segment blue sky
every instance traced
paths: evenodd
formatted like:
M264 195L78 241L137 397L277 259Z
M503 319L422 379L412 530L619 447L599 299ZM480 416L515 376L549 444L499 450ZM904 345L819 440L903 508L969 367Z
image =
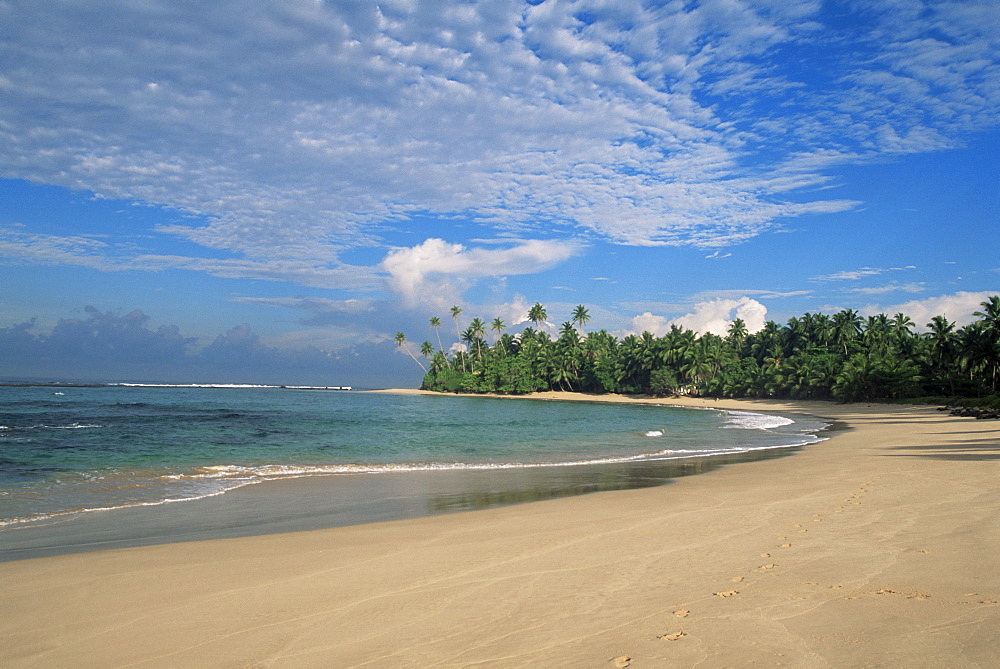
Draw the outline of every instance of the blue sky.
M390 340L400 330L415 344L436 338L426 322L439 315L454 340L449 306L462 306L462 320L500 317L516 332L534 301L545 304L554 331L578 303L590 308L590 330L662 332L674 322L699 331L719 331L739 315L753 328L808 312L908 313L919 325L938 313L965 324L984 297L1000 292L1000 13L993 1L927 2L912 0L642 2L637 0L443 2L439 0L134 3L91 1L0 2L0 376L416 386L421 372Z

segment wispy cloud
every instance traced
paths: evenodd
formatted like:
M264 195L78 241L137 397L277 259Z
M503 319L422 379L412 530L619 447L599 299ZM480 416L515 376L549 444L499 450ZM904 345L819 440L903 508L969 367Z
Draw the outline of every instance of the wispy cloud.
M854 281L873 276L878 276L890 272L906 271L916 269L913 265L904 267L896 267L882 268L864 267L852 270L846 270L830 274L811 277L809 281L820 282Z
M924 284L919 282L914 282L903 284L895 282L882 286L868 287L847 288L845 292L867 295L877 295L896 292L916 293L923 292L926 288Z

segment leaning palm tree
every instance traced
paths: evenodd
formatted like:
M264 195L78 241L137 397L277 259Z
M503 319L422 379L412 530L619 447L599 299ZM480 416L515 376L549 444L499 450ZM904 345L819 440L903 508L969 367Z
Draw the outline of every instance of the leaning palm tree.
M456 335L461 343L462 335L459 329L458 320L458 316L462 313L462 309L456 305L450 308L450 312L452 316L455 323L456 331ZM467 371L466 370L465 360L463 356L462 360L462 364L463 372Z
M426 369L422 363L413 355L408 346L405 345L406 341L406 335L402 332L397 332L394 337L394 340L398 347L404 350L418 365L426 374Z
M421 356L426 358L431 359L435 352L435 349L432 343L428 341L424 341L421 345L420 350Z
M443 351L443 347L441 342L439 329L442 324L441 319L435 316L430 318L429 322L430 326L434 329L437 336L438 344L438 348Z

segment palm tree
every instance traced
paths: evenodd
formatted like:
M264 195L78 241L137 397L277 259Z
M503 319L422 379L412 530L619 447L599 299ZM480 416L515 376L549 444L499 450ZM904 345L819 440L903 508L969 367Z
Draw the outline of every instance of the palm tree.
M909 317L899 311L893 317L891 322L895 330L899 333L908 335L912 333L911 329L914 325L914 322Z
M545 322L547 318L547 313L543 305L537 303L529 309L528 316L529 320L535 324L536 330L540 328L541 323Z
M474 338L477 350L477 357L481 363L482 357L482 343L486 333L486 323L476 316L470 324L469 329L471 331Z
M404 350L418 365L426 374L426 369L422 363L413 355L408 346L405 345L406 337L403 332L397 332L394 337L394 340L398 347Z
M981 303L982 311L976 311L973 315L980 318L983 325L986 344L984 353L988 363L993 369L991 386L994 392L997 388L998 376L1000 376L1000 296L992 296Z
M901 312L895 314L891 320L892 329L894 336L897 349L901 355L909 357L913 351L914 343L912 333L912 329L915 325L912 319Z
M441 343L439 327L440 328L442 324L441 319L435 316L430 318L429 324L434 329L437 336L438 344L438 348L443 351L443 347Z
M1000 335L1000 296L991 296L986 301L981 302L982 311L975 311L973 315L986 321L987 327Z
M500 338L502 332L506 327L505 323L498 316L491 321L490 329L496 333L494 347L500 344L505 356L506 354L506 349L502 345Z
M477 339L476 334L472 326L471 325L460 333L460 339L470 350ZM473 363L473 372L475 372L475 367Z
M728 339L738 354L742 351L742 346L748 335L748 331L745 322L740 318L736 318L729 327L728 332Z
M848 343L854 340L860 331L862 322L859 314L855 311L851 309L845 309L833 316L833 326L838 344L844 348L844 356L848 357Z
M954 357L956 340L955 323L949 322L945 316L939 315L934 317L926 325L930 330L929 336L931 340L931 356L934 367L939 376L947 378L952 395L954 395L954 377L947 368Z
M577 305L572 314L572 321L576 323L582 333L585 325L590 319L589 311L582 305Z
M435 349L432 343L428 341L424 341L421 346L420 351L422 356L428 359L431 359L435 352Z
M451 307L450 312L452 316L455 323L456 331L456 335L460 337L460 333L458 323L458 316L462 313L462 309L458 305Z
M460 342L462 336L458 324L458 316L462 313L462 309L456 305L451 307L450 312L452 316L455 323L456 330L456 334ZM465 360L463 356L462 360L462 364L463 372L466 372Z

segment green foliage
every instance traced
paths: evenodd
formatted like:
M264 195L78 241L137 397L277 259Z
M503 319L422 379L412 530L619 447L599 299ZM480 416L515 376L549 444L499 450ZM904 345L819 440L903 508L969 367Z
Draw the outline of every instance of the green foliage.
M662 367L653 371L650 375L650 391L654 394L662 396L665 395L676 395L682 386L675 371L667 367Z
M739 318L730 325L725 338L712 334L700 335L676 326L659 338L648 332L618 339L603 330L590 333L582 331L590 316L584 305L578 305L555 339L541 329L549 315L541 304L534 304L528 317L536 325L516 335L502 333L507 326L498 318L489 326L494 344L489 345L486 321L476 317L463 333L458 326L459 307L451 308L457 334L467 347L449 357L426 341L420 347L421 356L431 361L422 388L444 392L520 394L552 389L602 393L607 392L708 395L718 397L777 397L855 401L966 397L979 398L985 408L1000 403L1000 297L990 297L975 315L981 319L961 329L941 315L930 320L927 333L913 333L914 322L903 314L862 317L850 308L831 316L808 313L780 325L769 320L759 332L750 333ZM396 333L396 344L420 363L408 348L404 333ZM431 318L430 324L437 334L441 319Z

